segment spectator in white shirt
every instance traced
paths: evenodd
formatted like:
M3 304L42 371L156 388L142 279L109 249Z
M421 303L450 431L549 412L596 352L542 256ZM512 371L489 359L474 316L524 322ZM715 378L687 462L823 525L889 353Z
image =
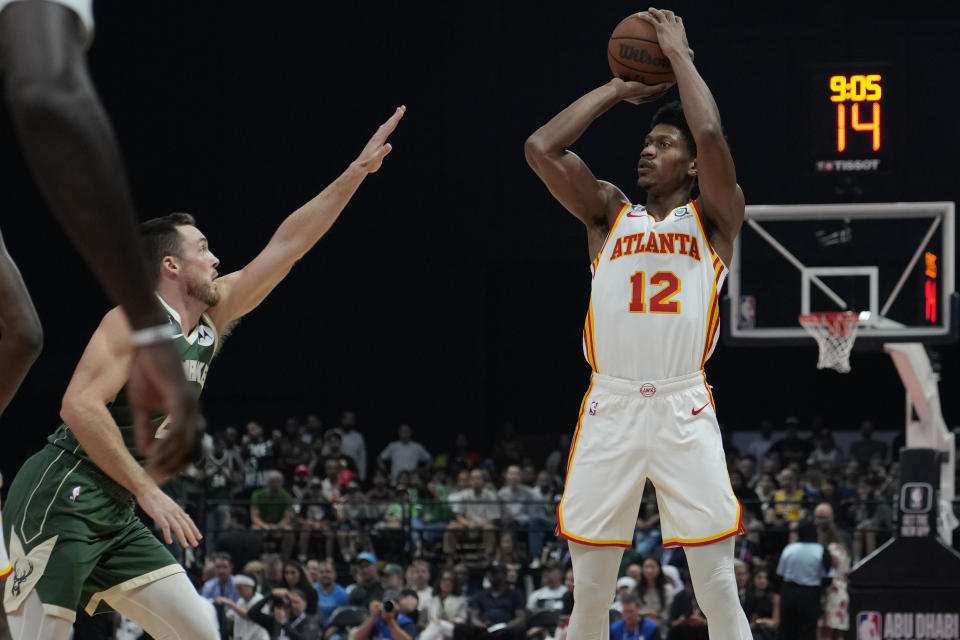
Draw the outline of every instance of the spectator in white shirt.
M367 453L365 440L363 434L356 429L356 417L353 411L347 410L343 412L340 421L339 429L342 439L342 443L341 448L343 453L353 458L357 466L357 470L360 480L365 481L367 477Z
M625 575L618 579L616 586L616 594L611 609L622 613L623 599L635 589L637 583L632 577Z
M381 464L389 463L391 478L394 482L402 471L415 471L420 464L427 464L432 460L428 451L419 443L412 440L413 430L408 424L401 424L398 433L399 439L390 443L381 453L378 459Z
M553 524L551 520L536 512L538 505L534 503L542 499L533 489L521 484L521 468L516 465L512 465L507 468L505 476L506 484L497 492L502 504L503 524L516 531L526 533L531 560L530 568L539 568L544 541L544 536Z
M444 535L444 552L452 555L455 551L457 536L464 531L481 531L483 536L485 552L488 558L493 555L496 544L496 523L502 515L497 495L494 491L486 488L487 474L483 469L475 469L470 472L470 488L454 493L449 500L456 518L451 521Z
M455 573L448 569L443 571L437 585L436 593L429 601L426 609L429 623L419 637L420 640L449 640L453 639L455 624L467 623L468 607L466 598L456 591L457 582Z
M527 611L531 613L542 611L553 611L560 613L563 609L563 596L567 593L567 589L563 582L564 574L562 569L558 564L550 563L543 568L541 579L541 587L530 594L527 601Z
M431 576L429 563L422 559L414 559L406 571L406 581L407 587L417 592L418 598L418 609L423 612L426 611L433 597L433 589L430 583Z
M267 630L263 627L249 619L248 611L261 603L264 596L256 591L256 582L253 577L247 574L239 574L233 578L241 598L236 604L227 598L221 597L216 598L215 602L225 607L225 615L233 620L233 640L269 640L270 636Z

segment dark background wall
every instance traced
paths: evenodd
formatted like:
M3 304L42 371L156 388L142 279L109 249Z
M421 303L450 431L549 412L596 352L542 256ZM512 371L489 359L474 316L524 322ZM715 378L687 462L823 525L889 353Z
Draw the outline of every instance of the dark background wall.
M182 209L195 214L226 272L252 258L286 214L320 190L349 163L375 128L400 103L409 107L381 173L369 177L336 225L266 302L239 325L210 374L204 396L212 428L259 419L272 427L288 416L316 412L331 420L343 407L355 407L373 448L389 439L400 421L409 421L437 449L462 430L483 446L506 418L528 435L571 429L588 376L579 343L589 287L585 238L581 225L555 203L523 161L522 140L557 111L609 77L603 49L612 26L639 6L624 2L354 3L305 2L221 3L99 1L90 66L121 140L142 218ZM874 3L713 3L681 2L672 7L684 17L698 66L717 98L749 203L831 202L839 198L836 181L807 173L804 64L888 60L900 75L904 118L895 134L895 172L859 183L862 201L957 200L955 151L960 132L955 112L960 15L945 3L891 12ZM38 199L5 118L0 124L1 212L4 235L31 288L46 330L46 349L3 419L0 470L10 474L56 425L60 397L88 337L109 304ZM747 429L766 417L822 415L833 428L852 428L865 416L895 428L903 424L903 389L886 355L856 355L851 375L817 372L814 346L756 351L719 346L708 367L724 424ZM597 175L628 188L653 107L622 104L600 118L576 147ZM944 412L950 424L960 422L958 348L942 348Z

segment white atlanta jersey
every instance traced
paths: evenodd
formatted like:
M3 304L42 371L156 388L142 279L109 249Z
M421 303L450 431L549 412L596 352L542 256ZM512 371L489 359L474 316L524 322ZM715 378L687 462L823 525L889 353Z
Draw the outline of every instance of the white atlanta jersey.
M592 293L584 330L584 354L595 372L620 378L641 381L664 380L701 370L715 347L719 322L718 295L728 271L709 243L701 214L693 201L675 209L659 222L643 206L627 204L620 210L592 267Z

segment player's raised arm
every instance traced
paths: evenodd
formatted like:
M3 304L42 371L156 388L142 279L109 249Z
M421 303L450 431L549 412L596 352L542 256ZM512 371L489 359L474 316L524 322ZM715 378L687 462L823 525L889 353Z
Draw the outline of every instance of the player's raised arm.
M224 328L256 307L289 272L295 262L308 252L332 225L352 197L367 174L376 172L392 147L387 141L407 109L402 105L380 126L359 155L338 178L311 200L289 215L281 224L265 248L246 267L216 280L221 293L220 302L208 312L216 325Z
M127 382L134 353L129 324L121 310L116 308L106 314L91 338L75 370L62 401L61 416L91 460L114 480L133 494L141 506L157 523L163 531L166 542L171 543L171 532L182 546L197 545L200 534L193 522L159 487L127 450L119 429L107 408ZM138 438L145 439L149 435L138 431Z
M581 97L532 134L525 142L525 154L528 164L547 186L553 196L569 211L586 225L592 255L598 252L614 216L627 199L619 189L610 183L598 180L582 160L568 148L580 138L590 124L619 101L627 99L636 102L652 101L662 95L671 85L665 84L648 86L615 78Z
M737 182L734 162L723 134L718 108L706 83L696 70L681 18L670 11L651 8L637 15L655 27L661 49L669 59L675 75L685 117L697 146L697 175L701 207L704 214L714 226L720 246L716 247L727 264L732 253L732 243L738 233L744 217L744 196Z

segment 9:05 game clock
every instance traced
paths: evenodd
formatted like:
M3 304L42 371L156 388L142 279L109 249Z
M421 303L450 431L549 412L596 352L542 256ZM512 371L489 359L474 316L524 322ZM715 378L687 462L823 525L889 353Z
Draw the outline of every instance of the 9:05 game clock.
M896 88L890 66L886 64L839 64L810 71L810 130L813 171L817 173L884 173L890 171L890 147L891 133L898 124L893 107Z

